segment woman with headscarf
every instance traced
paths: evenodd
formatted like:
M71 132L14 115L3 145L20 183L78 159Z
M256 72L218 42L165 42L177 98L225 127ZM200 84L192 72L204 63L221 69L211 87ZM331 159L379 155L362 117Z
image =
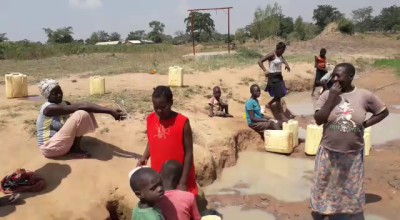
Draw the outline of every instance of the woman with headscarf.
M37 128L37 142L40 150L44 156L50 158L62 156L69 153L78 158L85 158L90 157L89 153L81 149L80 142L83 135L93 132L98 126L95 118L92 113L102 113L112 115L115 120L121 120L123 115L121 111L104 107L91 103L71 103L67 101L63 101L63 92L58 82L52 79L43 79L39 85L39 89L42 96L48 100L42 106L38 115L36 124Z
M376 96L372 92L352 86L352 81L355 75L355 70L354 66L348 63L342 63L336 66L332 74L332 79L333 85L330 90L325 91L319 98L317 102L317 108L314 117L318 125L323 125L323 136L316 157L313 181L313 186L311 192L311 207L314 220L321 220L328 216L332 219L362 219L363 207L365 203L364 180L364 129L374 125L378 123L388 116L389 113L384 103ZM373 114L369 119L365 120L367 111Z

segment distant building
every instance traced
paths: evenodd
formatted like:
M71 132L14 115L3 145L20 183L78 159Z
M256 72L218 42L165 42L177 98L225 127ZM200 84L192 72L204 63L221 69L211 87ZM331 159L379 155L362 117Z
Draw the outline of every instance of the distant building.
M144 44L154 44L154 42L150 40L142 40L140 41Z
M111 41L109 42L99 42L94 45L117 45L122 43L119 41Z
M127 40L127 42L126 40L124 44L127 45L139 45L143 43L139 40Z

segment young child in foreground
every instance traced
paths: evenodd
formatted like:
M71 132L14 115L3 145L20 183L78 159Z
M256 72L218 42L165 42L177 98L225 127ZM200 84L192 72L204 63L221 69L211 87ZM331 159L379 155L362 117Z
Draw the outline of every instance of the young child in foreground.
M164 195L164 191L160 175L153 169L149 167L141 167L134 170L130 177L130 185L135 194L140 200L133 210L132 215L132 220L165 220L160 210L155 206L156 202L160 200Z
M196 202L195 197L192 193L186 191L176 190L180 180L183 170L183 166L178 161L174 160L167 160L163 165L161 171L161 177L163 185L164 191L164 197L159 200L156 205L161 211L165 219L166 220L199 220L201 219Z
M222 99L221 98L221 91L220 87L216 86L213 89L213 97L209 100L210 112L209 116L211 117L215 116L222 117L234 117L228 113L228 104L224 103Z

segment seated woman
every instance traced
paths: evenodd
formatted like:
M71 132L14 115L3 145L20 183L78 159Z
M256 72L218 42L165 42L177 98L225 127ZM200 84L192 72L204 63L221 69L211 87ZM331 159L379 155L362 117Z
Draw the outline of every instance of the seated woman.
M266 130L281 130L282 128L282 122L280 122L274 119L270 118L266 116L261 113L261 109L259 104L258 99L260 96L260 87L255 84L250 87L251 97L246 101L245 106L245 110L247 122L249 127L259 133L261 133L265 131Z
M38 115L36 124L37 128L37 142L40 150L44 156L49 158L62 156L69 153L79 158L85 158L90 157L87 151L82 150L80 146L80 142L83 135L93 132L98 126L94 116L92 113L102 113L112 115L115 120L121 120L123 115L122 110L115 110L90 103L76 103L72 104L67 101L63 101L63 92L57 81L50 79L45 79L40 82L39 86L40 94L48 100L42 106Z

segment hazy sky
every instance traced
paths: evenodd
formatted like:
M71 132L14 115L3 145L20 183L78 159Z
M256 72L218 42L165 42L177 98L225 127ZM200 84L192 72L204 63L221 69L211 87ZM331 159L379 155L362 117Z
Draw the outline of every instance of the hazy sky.
M231 11L231 33L235 32L237 28L243 27L252 21L255 8L259 5L264 7L268 4L273 4L275 1L247 0L123 0L0 0L0 33L7 33L9 40L17 40L28 39L34 41L45 41L46 37L42 29L47 28L55 29L66 26L73 26L75 39L87 39L93 31L102 30L110 32L119 32L124 39L130 31L145 29L149 30L148 23L153 20L160 20L166 25L165 34L172 34L178 30L186 30L183 20L188 14L188 9L219 7L234 7ZM362 7L371 6L375 9L375 13L379 13L381 9L395 4L399 0L382 0L378 1L366 0L301 0L281 0L277 2L282 6L284 14L295 18L300 15L307 21L311 21L313 10L319 4L329 4L337 7L340 11L349 15L352 10ZM222 11L210 11L214 20L217 30L222 33L227 33L227 15Z

